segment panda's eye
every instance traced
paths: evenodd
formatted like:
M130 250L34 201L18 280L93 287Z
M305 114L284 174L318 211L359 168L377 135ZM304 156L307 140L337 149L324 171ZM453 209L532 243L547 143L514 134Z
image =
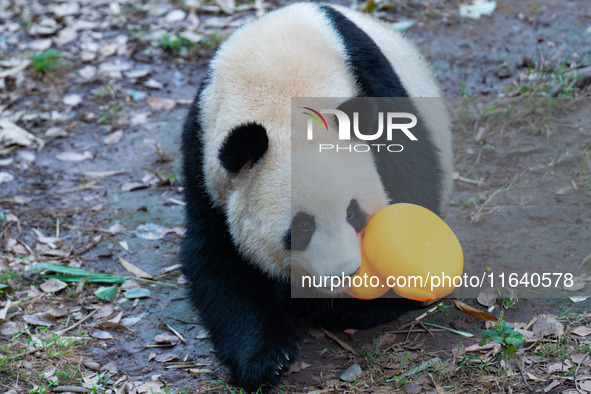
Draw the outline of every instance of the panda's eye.
M346 211L346 220L358 233L362 230L366 223L367 216L360 206L356 199L352 199Z
M311 230L312 228L312 226L310 222L308 221L304 221L299 224L299 230L303 232L307 232Z
M287 240L286 245L288 249L296 251L302 251L306 249L315 231L315 222L314 217L300 211L292 220L291 227L287 234Z
M351 205L347 208L346 217L347 221L349 222L355 218L355 211Z

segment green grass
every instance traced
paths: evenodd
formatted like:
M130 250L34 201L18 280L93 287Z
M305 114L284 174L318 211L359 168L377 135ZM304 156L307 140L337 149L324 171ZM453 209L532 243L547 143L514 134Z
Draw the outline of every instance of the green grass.
M49 48L37 54L31 56L30 59L32 69L37 73L42 76L51 73L57 66L63 65L61 53L53 48Z
M197 44L182 37L178 36L170 38L168 34L163 34L160 40L159 45L161 49L174 55L186 54L193 48L197 46Z
M118 109L117 105L114 105L110 106L106 113L101 116L97 121L97 123L101 124L106 123L113 121L116 116Z
M578 87L581 81L581 77L576 68L577 64L571 61L571 55L568 56L556 66L549 64L541 59L541 55L538 55L530 64L523 83L519 85L515 84L507 87L503 90L510 95L514 96L537 97L543 96L548 97L562 97L573 98L582 90Z

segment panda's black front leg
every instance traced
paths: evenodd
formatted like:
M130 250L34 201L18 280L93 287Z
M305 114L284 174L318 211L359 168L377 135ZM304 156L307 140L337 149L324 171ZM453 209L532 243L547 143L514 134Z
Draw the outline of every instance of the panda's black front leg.
M255 391L261 386L277 384L283 372L287 370L298 354L298 338L292 327L292 322L283 310L273 282L242 259L231 242L226 230L219 232L223 225L211 217L206 226L200 226L195 223L188 223L182 251L183 269L191 284L191 297L200 314L202 320L209 332L216 350L217 357L231 369L235 383L245 389ZM216 224L222 226L216 229Z

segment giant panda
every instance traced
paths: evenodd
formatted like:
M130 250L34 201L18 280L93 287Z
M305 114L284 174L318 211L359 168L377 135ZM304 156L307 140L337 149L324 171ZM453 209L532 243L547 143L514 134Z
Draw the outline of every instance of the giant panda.
M312 183L298 185L307 192L300 193L294 204L290 184L292 150L290 100L295 97L439 97L440 93L432 73L415 48L387 24L340 6L311 3L296 3L267 14L235 31L219 48L186 118L182 138L183 181L186 206L186 232L181 249L183 272L190 284L190 297L213 341L217 357L230 369L235 384L250 390L276 385L282 374L298 356L298 336L295 330L296 321L303 316L326 328L365 328L391 321L405 311L419 307L420 303L405 299L383 298L367 301L349 297L304 300L290 297L291 261L301 262L300 268L314 273L355 273L360 264L359 236L368 219L381 208L393 202L412 202L439 212L450 190L452 161L450 133L445 123L432 122L421 132L419 144L411 148L411 154L397 155L387 163L376 155L372 160L358 159L343 163L334 155L323 155L324 163L309 163ZM437 107L439 119L446 119L445 108ZM315 189L326 182L325 194Z

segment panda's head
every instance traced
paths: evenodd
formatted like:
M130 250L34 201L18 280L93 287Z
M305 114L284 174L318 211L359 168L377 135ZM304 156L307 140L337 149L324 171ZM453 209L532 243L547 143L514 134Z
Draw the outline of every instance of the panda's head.
M227 179L223 190L218 190L227 217L228 227L236 246L247 259L272 276L298 278L302 275L324 276L333 275L353 275L361 265L360 233L372 215L387 204L387 198L370 154L329 151L318 153L316 144L323 140L315 140L313 147L309 141L290 139L290 127L280 132L267 130L271 125L249 122L234 126L220 146L216 159L225 172L219 176ZM324 142L337 143L336 136L323 135Z

